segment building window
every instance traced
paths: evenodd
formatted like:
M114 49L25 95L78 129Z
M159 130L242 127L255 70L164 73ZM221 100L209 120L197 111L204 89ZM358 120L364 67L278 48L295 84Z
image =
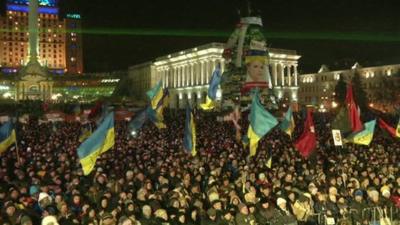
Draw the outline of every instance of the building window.
M388 76L391 76L392 74L392 70L390 69L389 68L386 72L387 77Z

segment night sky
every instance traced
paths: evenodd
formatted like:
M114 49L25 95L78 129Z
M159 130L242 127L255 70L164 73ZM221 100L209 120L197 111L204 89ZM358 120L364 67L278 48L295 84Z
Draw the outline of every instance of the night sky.
M235 0L227 1L217 0L177 0L173 1L161 0L146 0L142 1L132 0L60 0L59 4L62 12L76 12L81 14L84 31L91 31L90 34L84 34L84 60L86 72L108 71L125 69L129 66L144 62L169 53L211 42L225 42L228 37L219 34L224 33L230 35L239 19L238 9L243 7L243 1ZM302 57L300 61L300 73L316 72L321 64L326 64L332 69L347 69L357 61L362 65L367 66L400 63L400 11L394 1L376 0L252 0L252 7L259 10L263 20L265 31L275 33L274 37L266 38L270 47L296 50ZM129 34L139 29L171 31L171 35L166 36ZM208 31L210 36L191 36L197 31ZM190 36L173 36L178 30ZM95 34L97 29L104 32ZM120 30L127 31L121 35Z

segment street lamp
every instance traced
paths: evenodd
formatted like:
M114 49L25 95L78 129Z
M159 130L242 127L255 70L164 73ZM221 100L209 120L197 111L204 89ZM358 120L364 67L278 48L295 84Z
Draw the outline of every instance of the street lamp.
M336 108L338 105L335 101L332 101L332 108Z

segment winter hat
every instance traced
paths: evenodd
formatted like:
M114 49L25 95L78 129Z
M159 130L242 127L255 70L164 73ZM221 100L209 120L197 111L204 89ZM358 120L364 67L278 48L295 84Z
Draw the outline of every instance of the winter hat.
M209 201L212 202L216 200L219 200L219 194L217 192L213 192L209 194Z
M32 185L29 190L29 194L32 196L39 192L39 190L37 186L33 185Z
M41 201L46 198L49 198L51 201L51 198L47 193L43 192L42 191L39 195L38 201L40 202Z
M283 198L280 198L280 196L277 200L277 204L278 206L282 204L286 204L287 201Z
M386 197L390 197L390 188L386 185L384 185L380 190L380 191L382 195L382 196Z
M379 192L376 190L371 190L370 192L369 190L368 196L371 198L379 196Z
M249 203L253 203L254 205L257 201L256 196L253 192L248 192L250 193L246 193L244 197L246 202Z
M41 224L44 225L59 225L59 223L57 221L56 217L52 216L47 216L45 217L44 217Z

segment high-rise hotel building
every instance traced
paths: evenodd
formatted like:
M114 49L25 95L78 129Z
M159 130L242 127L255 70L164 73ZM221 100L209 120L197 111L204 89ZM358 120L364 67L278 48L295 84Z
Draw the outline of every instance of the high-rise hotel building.
M38 20L39 30L38 58L41 65L47 67L50 73L57 74L79 74L83 73L83 62L82 43L80 14L67 14L65 18L60 18L56 0L39 0L39 16ZM7 0L5 12L1 12L0 21L0 67L2 72L6 74L18 72L19 68L27 63L29 55L28 26L29 0Z

